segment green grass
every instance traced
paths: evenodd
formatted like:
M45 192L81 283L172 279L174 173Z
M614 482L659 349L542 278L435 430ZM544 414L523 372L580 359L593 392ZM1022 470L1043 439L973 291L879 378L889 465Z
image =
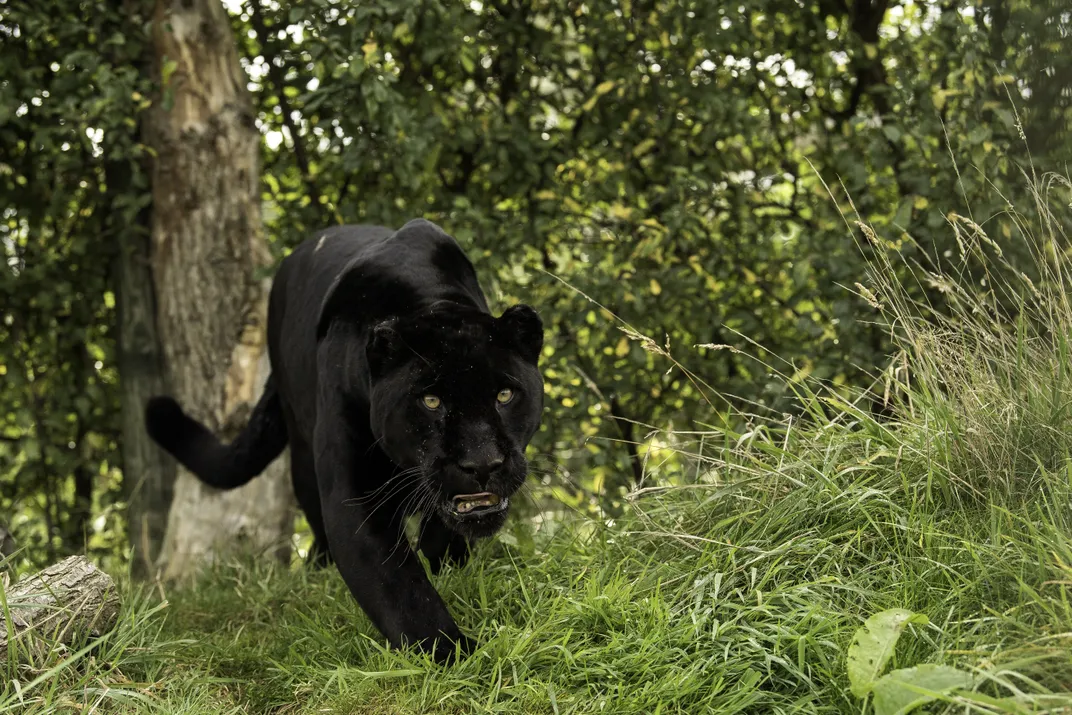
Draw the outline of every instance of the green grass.
M9 685L5 693L10 711L46 712L61 702L91 704L103 697L109 710L170 712L535 713L861 712L861 703L849 693L844 658L854 630L875 611L900 606L926 614L932 623L904 636L894 666L933 662L955 664L990 675L979 688L987 696L1072 708L1072 526L1069 473L1041 476L1048 496L1012 507L992 505L966 511L929 508L909 486L884 435L846 427L825 443L783 445L758 439L737 453L762 475L739 484L648 492L637 499L635 513L610 527L576 519L545 538L515 525L506 538L484 546L468 568L443 573L436 581L459 621L485 645L468 661L444 669L415 654L386 652L336 574L245 563L215 568L194 585L169 594L164 613L146 613L157 596L132 596L120 628L80 662L51 661L64 669L30 690L25 672L22 705Z
M807 420L754 420L746 433L664 434L652 483L632 494L626 515L610 524L572 513L541 527L515 520L498 539L483 544L467 568L446 571L434 580L462 627L483 644L473 657L446 669L413 652L388 652L335 573L244 561L217 566L190 585L167 592L127 587L121 626L86 650L51 653L28 664L7 663L0 712L79 711L189 713L866 713L872 704L850 694L845 659L855 631L872 613L900 607L927 615L927 625L911 624L898 644L891 669L938 662L975 673L975 687L926 706L929 712L1072 712L1072 362L1067 341L1072 331L1066 226L1044 212L1040 225L1019 237L1031 247L1058 246L1061 250L1034 250L1036 276L1025 280L973 221L953 226L972 241L952 270L926 268L954 287L941 316L894 279L894 265L882 251L862 289L897 336L903 352L882 391L890 397L894 417L880 421L843 394L797 386ZM964 289L960 274L982 265L991 279L985 292ZM1038 198L1046 207L1050 190L1065 191L1067 184L1049 182Z

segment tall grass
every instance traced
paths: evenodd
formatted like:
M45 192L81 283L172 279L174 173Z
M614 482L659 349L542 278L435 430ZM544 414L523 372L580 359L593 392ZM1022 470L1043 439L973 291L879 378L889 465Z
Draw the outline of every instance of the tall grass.
M900 401L899 418L910 424L926 423L927 430L906 430L924 441L903 445L924 458L928 471L927 494L962 504L1036 498L1043 486L1042 475L1061 471L1068 461L1072 444L1072 367L1069 340L1072 335L1072 304L1069 297L1072 262L1068 232L1072 188L1066 178L1051 174L1033 184L1034 205L1029 213L1019 212L1010 204L1004 215L987 219L990 225L1012 229L1003 244L972 218L953 213L947 218L959 252L949 261L937 256L908 266L918 282L907 289L895 277L906 273L893 263L899 257L865 224L858 225L877 250L869 287L859 286L890 326L903 352L890 375L889 388ZM936 295L940 306L926 299Z

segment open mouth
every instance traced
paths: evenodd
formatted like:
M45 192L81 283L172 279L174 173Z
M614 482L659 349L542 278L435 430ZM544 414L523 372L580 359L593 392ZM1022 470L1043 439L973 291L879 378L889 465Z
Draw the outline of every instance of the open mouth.
M501 498L497 495L487 492L472 494L463 494L454 496L452 502L454 515L465 517L495 513L505 510L508 505L508 498Z

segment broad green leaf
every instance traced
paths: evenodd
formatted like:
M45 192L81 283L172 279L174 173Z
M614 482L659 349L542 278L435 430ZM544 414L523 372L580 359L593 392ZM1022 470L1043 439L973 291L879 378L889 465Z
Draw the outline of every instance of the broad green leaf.
M896 670L879 679L873 686L874 699L873 704L876 715L902 715L924 704L947 694L954 690L971 688L974 680L971 674L950 666L931 664L925 664L916 667Z
M927 623L927 617L905 609L890 609L873 615L857 630L849 650L847 667L852 693L858 697L864 697L872 688L894 652L896 643L908 622Z

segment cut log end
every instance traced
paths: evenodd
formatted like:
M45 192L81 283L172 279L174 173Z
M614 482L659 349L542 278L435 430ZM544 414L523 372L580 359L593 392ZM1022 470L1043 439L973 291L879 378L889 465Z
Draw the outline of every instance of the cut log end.
M83 556L72 556L56 564L24 578L12 586L4 588L6 605L4 629L0 629L0 662L7 660L9 648L16 648L18 660L40 657L58 646L68 646L110 632L118 621L120 603L117 590L111 577L99 569Z

